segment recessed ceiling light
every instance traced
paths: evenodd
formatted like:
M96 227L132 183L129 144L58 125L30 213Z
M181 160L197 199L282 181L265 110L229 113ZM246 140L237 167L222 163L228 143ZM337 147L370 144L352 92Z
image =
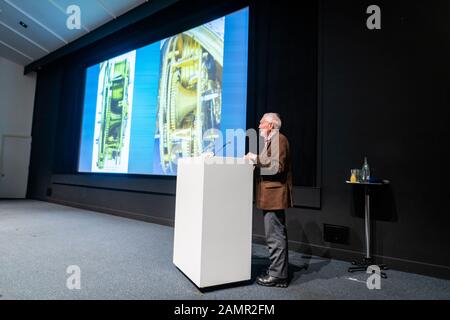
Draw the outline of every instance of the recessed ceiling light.
M22 27L26 28L29 26L22 21L20 21L19 23Z

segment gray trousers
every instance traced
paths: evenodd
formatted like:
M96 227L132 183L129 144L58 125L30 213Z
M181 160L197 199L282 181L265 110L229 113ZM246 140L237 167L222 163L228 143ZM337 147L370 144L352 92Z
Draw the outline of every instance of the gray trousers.
M269 250L271 263L267 273L270 275L279 278L288 278L288 245L287 232L285 222L285 214L284 210L263 210L264 218L264 223L266 240Z

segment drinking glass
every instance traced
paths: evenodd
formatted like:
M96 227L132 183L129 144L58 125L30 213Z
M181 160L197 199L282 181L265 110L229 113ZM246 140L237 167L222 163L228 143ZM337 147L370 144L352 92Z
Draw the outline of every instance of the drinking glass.
M357 183L361 181L360 172L360 170L358 169L351 169L351 175L350 182L355 183Z

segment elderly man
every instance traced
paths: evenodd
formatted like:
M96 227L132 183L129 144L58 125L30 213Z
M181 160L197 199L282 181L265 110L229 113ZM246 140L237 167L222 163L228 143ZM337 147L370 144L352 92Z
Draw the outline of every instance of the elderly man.
M292 178L291 163L289 145L287 138L279 132L281 125L281 120L278 114L274 113L267 113L261 118L259 127L260 134L264 139L265 143L263 149L258 156L249 152L245 157L250 160L256 165L257 169L255 173L256 179L256 207L263 210L266 241L269 249L271 263L267 271L262 275L257 278L257 283L264 286L288 287L288 248L284 209L292 207Z

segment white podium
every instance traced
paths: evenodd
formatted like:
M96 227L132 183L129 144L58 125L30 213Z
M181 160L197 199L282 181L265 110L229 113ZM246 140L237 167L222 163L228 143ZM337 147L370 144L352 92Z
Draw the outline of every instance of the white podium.
M217 157L209 158L197 157L180 159L178 163L174 242L173 263L193 282L200 288L247 280L251 279L252 219L253 165L242 159Z

